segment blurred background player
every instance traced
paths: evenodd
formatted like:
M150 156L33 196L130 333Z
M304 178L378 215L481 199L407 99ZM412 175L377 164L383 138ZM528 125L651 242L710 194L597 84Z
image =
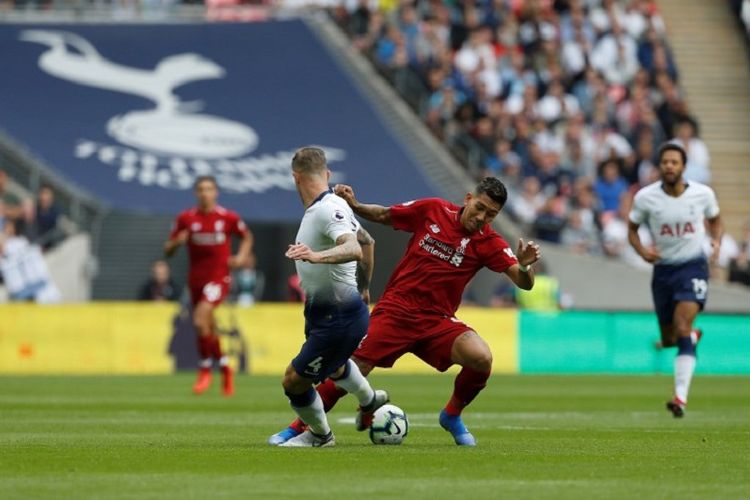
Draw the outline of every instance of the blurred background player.
M716 197L712 189L696 181L686 181L683 177L687 159L685 150L677 144L664 144L659 152L660 181L643 188L635 196L629 219L629 241L639 255L654 266L652 281L653 300L660 327L662 347L678 347L674 366L675 380L674 397L666 405L675 417L683 417L688 398L688 393L696 362L696 346L703 332L692 328L695 319L706 303L709 277L708 265L702 246L706 230L706 220L711 240L711 260L715 260L719 253L723 229ZM654 248L644 247L637 230L641 224L648 224L655 244Z
M463 207L435 198L412 201L389 207L359 203L350 186L336 185L335 192L345 199L354 212L368 220L413 233L405 254L394 271L380 300L373 311L367 335L354 353L353 358L365 376L375 367L391 367L404 353L411 352L442 373L455 363L463 367L456 378L453 394L439 417L440 425L452 434L456 444L473 446L477 443L460 418L462 411L486 385L492 369L492 354L486 342L470 327L455 317L464 289L474 275L483 267L505 274L520 288L530 290L534 284L534 273L530 266L540 258L539 245L519 241L516 256L504 239L489 226L506 203L507 190L499 179L488 177L480 182L473 193L467 193ZM343 394L328 380L317 387L327 407L332 407ZM296 421L279 434L301 432L301 422ZM363 411L358 431L368 428L370 415Z
M219 306L228 293L231 281L230 270L243 266L249 261L253 243L252 234L237 214L218 205L218 188L214 177L204 176L198 178L194 184L197 206L181 213L177 218L169 238L164 245L164 254L169 258L181 244L187 244L189 257L189 276L188 280L193 308L193 323L198 335L199 373L192 392L200 395L210 387L212 361L217 361L221 369L223 381L222 387L224 395L231 396L234 392L233 375L226 356L222 355L219 338L216 331L214 309ZM231 238L234 234L241 239L236 255L231 256Z
M357 284L357 261L364 259L370 262L365 267L372 273L372 251L364 252L361 245L372 246L373 240L362 228L345 201L334 194L328 187L330 175L323 150L311 146L297 150L292 162L293 177L305 210L294 244L289 246L285 256L294 260L306 298L304 311L306 339L299 353L287 368L283 381L283 388L294 410L308 427L306 431L290 439L270 439L269 443L289 447L329 447L336 443L328 422L322 399L312 386L330 376L335 385L356 396L363 411L371 412L389 401L386 391L374 391L357 366L349 358L367 332L370 313Z

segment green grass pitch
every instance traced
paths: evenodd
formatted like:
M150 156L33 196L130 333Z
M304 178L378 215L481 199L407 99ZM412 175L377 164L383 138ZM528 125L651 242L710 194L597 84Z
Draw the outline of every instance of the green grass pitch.
M190 395L191 375L152 377L0 377L0 498L308 498L463 498L750 498L750 378L697 376L688 415L677 421L662 408L672 385L669 377L553 376L495 376L464 418L478 440L478 448L459 448L437 424L437 413L451 392L453 378L437 374L432 376L381 375L372 377L375 386L390 390L393 402L408 411L411 424L409 435L401 447L371 445L366 434L354 432L352 421L355 404L350 395L330 415L338 446L328 449L286 449L269 447L265 439L292 418L277 377L240 377L237 396L227 400L218 395L218 387L200 398Z

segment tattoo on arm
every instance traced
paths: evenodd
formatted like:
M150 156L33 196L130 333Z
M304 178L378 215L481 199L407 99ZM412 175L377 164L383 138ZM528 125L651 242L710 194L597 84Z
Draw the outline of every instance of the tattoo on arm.
M370 245L374 244L375 240L364 228L360 227L359 231L357 233L357 240L360 245Z
M336 241L336 246L324 251L319 254L319 263L335 264L361 260L362 256L362 250L354 234L346 234L339 237Z

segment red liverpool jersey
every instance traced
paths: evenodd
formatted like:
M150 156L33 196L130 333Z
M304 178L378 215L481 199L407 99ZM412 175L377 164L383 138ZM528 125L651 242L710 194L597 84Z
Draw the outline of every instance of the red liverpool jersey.
M174 238L180 231L187 230L189 234L187 243L189 258L189 283L191 287L201 286L213 281L220 282L226 280L229 276L230 271L228 261L231 254L231 238L233 234L244 236L248 231L247 227L237 214L217 205L212 211L204 213L195 207L181 213L177 218L170 237Z
M377 308L395 308L411 314L424 313L439 314L452 317L459 307L464 289L473 276L484 266L496 272L502 272L518 262L512 250L504 239L488 225L473 234L465 230L459 220L462 208L444 200L431 198L395 205L390 208L392 224L395 229L413 233L404 255L391 276Z

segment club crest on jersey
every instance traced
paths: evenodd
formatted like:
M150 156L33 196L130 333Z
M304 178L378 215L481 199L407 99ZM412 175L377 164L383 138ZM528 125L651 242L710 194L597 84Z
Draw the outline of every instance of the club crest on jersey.
M201 230L202 226L200 222L193 222L191 225L191 230L195 232Z
M431 226L430 224L430 229L432 232L437 234L438 233L441 231L439 226L436 224L432 224Z
M219 232L224 230L225 224L226 223L222 220L217 220L214 225L215 231Z
M336 221L342 221L346 218L345 217L344 213L340 210L335 210L332 217Z
M463 261L467 246L470 241L470 238L462 238L459 247L456 248L456 251L450 261L454 266L459 267Z

